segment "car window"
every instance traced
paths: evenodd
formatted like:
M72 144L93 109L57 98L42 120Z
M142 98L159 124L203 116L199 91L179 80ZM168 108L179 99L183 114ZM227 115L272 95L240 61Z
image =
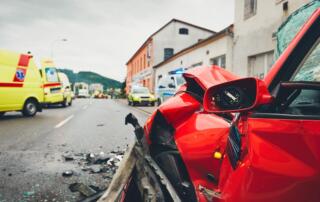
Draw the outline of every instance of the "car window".
M167 76L164 77L159 80L159 83L158 88L169 88L169 84L172 83L170 84L174 84L174 80L171 79L171 77Z
M294 81L301 81L316 82L320 82L320 41L319 39L316 45L312 50L306 57L300 65L300 66L297 71L294 75L291 80Z
M185 77L179 76L178 76L176 77L177 81L177 85L179 86L185 83L186 82L184 78Z
M52 67L47 67L46 69L45 67L45 72L47 81L50 82L59 82L58 76L56 68Z
M134 88L132 91L132 93L137 94L149 94L149 92L148 88Z

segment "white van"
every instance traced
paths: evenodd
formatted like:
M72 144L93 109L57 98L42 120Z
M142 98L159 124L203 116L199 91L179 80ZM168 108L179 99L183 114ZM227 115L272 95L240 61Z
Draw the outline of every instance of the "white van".
M182 75L183 74L175 74L171 75L167 75L159 79L159 80L156 87L155 92L156 97L158 105L159 105L175 94L179 88L179 87L185 83L185 81Z

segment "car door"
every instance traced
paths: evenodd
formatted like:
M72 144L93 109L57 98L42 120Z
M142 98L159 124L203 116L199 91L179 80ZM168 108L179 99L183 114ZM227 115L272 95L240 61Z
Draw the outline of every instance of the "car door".
M241 148L237 156L231 156L225 165L231 163L222 191L225 201L271 201L275 202L286 201L320 201L320 184L320 16L319 8L302 29L275 65L277 72L272 71L272 75L267 78L270 93L274 96L274 103L262 106L255 111L243 115L239 126L241 133L237 141L233 141L236 145L231 146ZM233 160L232 157L239 157Z

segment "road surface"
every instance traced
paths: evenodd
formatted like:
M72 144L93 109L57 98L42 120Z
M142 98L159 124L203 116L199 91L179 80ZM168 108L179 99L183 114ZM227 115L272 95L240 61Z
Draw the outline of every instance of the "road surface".
M122 150L133 141L133 131L131 126L124 126L124 119L125 115L131 112L137 116L142 124L144 123L149 114L135 108L129 107L122 102L111 100L79 99L74 101L72 106L67 108L53 107L55 108L46 109L32 118L28 118L22 117L20 113L12 112L0 119L0 201L76 201L82 198L78 192L70 192L69 185L76 182L80 182L100 187L105 185L111 179L104 179L98 174L92 174L81 170L80 163L75 161L66 162L62 155L71 154L103 153L108 153L113 150ZM67 170L74 170L74 175L70 177L63 177L62 173Z

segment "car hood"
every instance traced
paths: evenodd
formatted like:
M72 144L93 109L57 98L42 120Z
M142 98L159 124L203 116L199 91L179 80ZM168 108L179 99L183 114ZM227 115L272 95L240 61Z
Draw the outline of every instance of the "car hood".
M153 95L149 94L145 94L141 93L142 94L138 93L140 94L132 94L132 96L139 97L148 97L146 96L150 97Z

